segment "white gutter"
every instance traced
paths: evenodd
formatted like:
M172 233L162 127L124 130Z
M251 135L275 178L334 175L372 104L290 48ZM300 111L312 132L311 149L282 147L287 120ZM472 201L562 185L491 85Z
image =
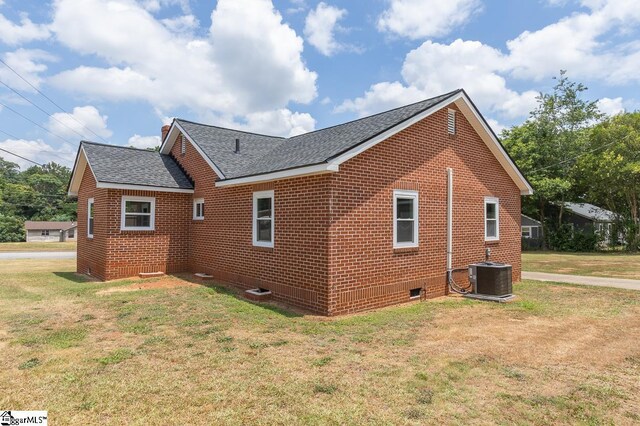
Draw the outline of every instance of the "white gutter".
M452 268L452 238L453 216L452 218L453 210L453 168L447 168L447 270L449 274Z

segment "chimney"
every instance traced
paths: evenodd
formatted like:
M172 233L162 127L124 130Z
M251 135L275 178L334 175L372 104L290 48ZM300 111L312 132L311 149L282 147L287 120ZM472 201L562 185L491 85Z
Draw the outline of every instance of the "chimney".
M169 125L163 125L161 129L161 142L165 142L164 141L166 138L171 126Z
M235 140L235 149L234 153L239 153L240 151L240 141L237 137Z

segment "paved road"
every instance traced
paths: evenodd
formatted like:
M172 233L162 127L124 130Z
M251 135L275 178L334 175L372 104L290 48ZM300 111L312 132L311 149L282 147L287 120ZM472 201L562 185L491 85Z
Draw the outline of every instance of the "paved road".
M27 259L72 259L76 257L76 251L51 251L49 252L8 252L0 253L0 260Z
M582 276L536 272L532 272L522 271L522 278L524 279L559 282L594 286L607 287L635 290L640 290L640 280L623 279L617 278L600 277Z

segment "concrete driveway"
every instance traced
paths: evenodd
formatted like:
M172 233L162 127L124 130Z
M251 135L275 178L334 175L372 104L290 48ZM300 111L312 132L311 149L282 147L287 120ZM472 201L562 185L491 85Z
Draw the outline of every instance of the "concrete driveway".
M76 258L76 251L51 251L49 252L10 252L0 253L0 260L28 259L71 259Z
M617 278L602 277L582 276L536 272L522 271L522 278L532 280L557 282L604 287L609 287L633 290L640 290L640 280L623 279Z

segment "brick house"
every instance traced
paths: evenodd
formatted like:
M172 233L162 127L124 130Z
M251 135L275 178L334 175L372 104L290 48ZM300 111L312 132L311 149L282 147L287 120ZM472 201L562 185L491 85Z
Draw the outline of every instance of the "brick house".
M160 152L83 142L79 148L68 192L78 197L78 271L107 281L144 272L202 272L240 287L269 289L277 300L327 315L339 315L408 301L414 298L444 296L448 291L448 272L485 258L485 248L492 248L492 260L512 264L514 281L520 280L520 197L533 191L465 92L461 90L351 122L289 138L273 137L178 120L163 128L163 141ZM455 280L464 280L467 274L456 271Z

